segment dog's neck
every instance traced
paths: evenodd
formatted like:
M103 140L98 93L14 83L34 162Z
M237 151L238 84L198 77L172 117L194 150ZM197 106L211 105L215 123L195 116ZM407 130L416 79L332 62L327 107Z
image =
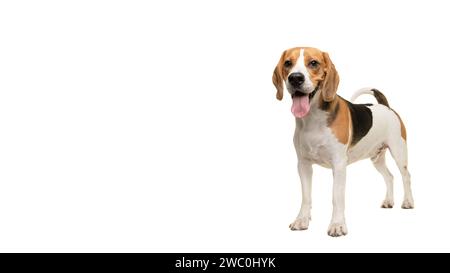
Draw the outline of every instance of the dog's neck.
M333 101L329 102L324 101L322 94L322 90L318 90L312 97L310 101L310 110L307 116L300 118L296 118L296 124L299 129L307 127L316 125L321 126L326 125L326 121L329 115L330 111L333 111L337 102L337 95Z

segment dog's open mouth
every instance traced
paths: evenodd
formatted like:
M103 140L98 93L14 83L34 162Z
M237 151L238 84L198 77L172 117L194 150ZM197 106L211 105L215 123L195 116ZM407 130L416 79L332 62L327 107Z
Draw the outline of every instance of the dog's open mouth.
M292 95L293 105L292 103L291 111L295 117L299 118L303 118L304 117L309 113L310 107L309 99L309 95L298 91L297 91Z

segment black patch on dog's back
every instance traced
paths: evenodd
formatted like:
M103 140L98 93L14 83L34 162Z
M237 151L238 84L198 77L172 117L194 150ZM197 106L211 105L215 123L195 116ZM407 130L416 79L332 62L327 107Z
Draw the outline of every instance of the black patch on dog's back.
M362 104L354 104L347 101L346 100L351 115L352 123L352 139L351 146L355 145L360 139L366 135L372 126L373 120L372 112L366 105Z

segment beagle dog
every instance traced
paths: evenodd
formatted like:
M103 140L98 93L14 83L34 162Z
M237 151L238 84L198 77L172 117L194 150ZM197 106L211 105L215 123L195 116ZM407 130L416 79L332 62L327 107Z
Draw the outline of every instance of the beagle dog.
M291 111L295 118L296 126L293 140L298 159L298 170L301 182L302 194L302 201L300 211L294 222L290 224L290 230L307 230L311 217L311 200L312 164L317 164L333 170L333 209L331 221L328 230L328 235L335 237L348 234L344 214L345 200L346 166L359 160L370 158L375 168L384 178L387 188L386 196L380 207L385 208L392 208L394 203L393 196L393 177L385 164L385 153L388 148L402 175L404 190L404 197L402 208L411 209L414 205L411 189L410 175L407 166L407 152L406 129L399 115L390 107L386 98L381 92L375 89L365 88L356 92L350 100L354 101L359 95L366 94L373 95L379 104L355 104L344 99L336 94L339 82L339 75L328 54L315 48L307 47L296 47L284 51L273 73L273 83L277 89L276 98L281 101L285 86L292 99Z

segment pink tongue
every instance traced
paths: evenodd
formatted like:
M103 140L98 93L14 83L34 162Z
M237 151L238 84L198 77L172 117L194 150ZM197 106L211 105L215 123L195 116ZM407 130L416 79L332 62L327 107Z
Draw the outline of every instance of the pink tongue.
M310 109L309 100L309 96L307 95L303 95L305 96L297 96L293 97L293 103L291 109L291 111L295 117L300 118L301 118L305 117L308 113Z

